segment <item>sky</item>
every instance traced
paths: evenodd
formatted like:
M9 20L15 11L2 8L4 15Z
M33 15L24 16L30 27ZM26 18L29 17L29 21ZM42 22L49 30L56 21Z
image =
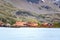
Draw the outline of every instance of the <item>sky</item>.
M0 40L60 40L60 28L0 28Z

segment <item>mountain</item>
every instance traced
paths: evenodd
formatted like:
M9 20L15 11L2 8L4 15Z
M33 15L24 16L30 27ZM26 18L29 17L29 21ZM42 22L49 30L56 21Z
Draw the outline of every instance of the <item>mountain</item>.
M40 1L42 0L37 0L38 3L35 2L34 4L34 1L29 0L31 1L27 0L29 1L25 0L7 0L11 2L11 4L12 4L18 8L22 10L24 10L37 13L38 14L42 14L51 13L60 12L60 9L58 5L57 7L54 3L56 2L53 0L43 0L46 2ZM32 2L33 2L33 3L32 4ZM45 7L42 7L43 6ZM47 9L48 8L50 9Z
M2 19L7 18L4 20L7 20L11 22L11 19L17 21L15 20L19 20L22 21L20 20L24 21L28 21L41 22L47 22L51 23L56 22L60 22L60 8L57 1L55 0L32 0L34 1L30 0L0 0L0 7L1 11L0 12L5 12L3 13L4 14L0 13L2 16L0 16L0 18L4 18ZM3 7L2 8L2 6L3 6Z
M16 16L12 14L14 11L18 10L18 9L9 3L3 0L0 0L0 21L7 22L11 23L12 20L16 20Z

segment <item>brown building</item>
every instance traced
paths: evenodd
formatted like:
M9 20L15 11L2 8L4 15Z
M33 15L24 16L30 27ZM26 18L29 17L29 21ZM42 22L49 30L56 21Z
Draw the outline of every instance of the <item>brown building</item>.
M41 27L48 27L48 23L42 23Z
M28 21L27 26L32 27L38 27L38 24L33 22L29 22Z
M18 26L19 27L26 26L26 22L17 21L14 25L13 23L13 26Z
M52 28L53 26L53 24L49 23L42 23L42 27Z

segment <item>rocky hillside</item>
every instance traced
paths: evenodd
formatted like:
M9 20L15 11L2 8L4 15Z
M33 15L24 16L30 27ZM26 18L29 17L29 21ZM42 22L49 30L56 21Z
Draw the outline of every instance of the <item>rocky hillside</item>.
M50 0L45 1L47 0L43 1L42 0L35 2L31 0L32 1L24 0L0 0L0 20L4 22L8 22L11 23L17 21L15 20L25 21L38 22L46 22L51 23L56 22L60 22L60 10L59 3L57 3L53 0L54 1ZM37 3L38 2L40 3Z
M48 22L49 23L60 22L60 13L56 13L48 14L39 14L39 15L35 13L28 12L24 11L18 11L17 13L16 11L16 16L18 16L18 17L23 19L24 21L33 20L40 22Z
M10 24L11 21L16 19L16 16L12 15L14 14L12 13L18 9L9 3L3 0L0 0L0 21L7 22L9 22Z
M60 12L60 8L59 4L60 2L56 0L43 0L45 1L39 0L6 0L9 2L13 5L21 10L23 10L33 12L37 14L48 14L51 13L49 14L53 13Z

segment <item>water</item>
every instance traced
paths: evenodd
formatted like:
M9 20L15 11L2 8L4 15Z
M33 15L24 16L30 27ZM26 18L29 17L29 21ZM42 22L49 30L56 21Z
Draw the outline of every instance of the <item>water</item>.
M1 29L0 27L0 40L60 40L60 28L6 28L2 27Z

